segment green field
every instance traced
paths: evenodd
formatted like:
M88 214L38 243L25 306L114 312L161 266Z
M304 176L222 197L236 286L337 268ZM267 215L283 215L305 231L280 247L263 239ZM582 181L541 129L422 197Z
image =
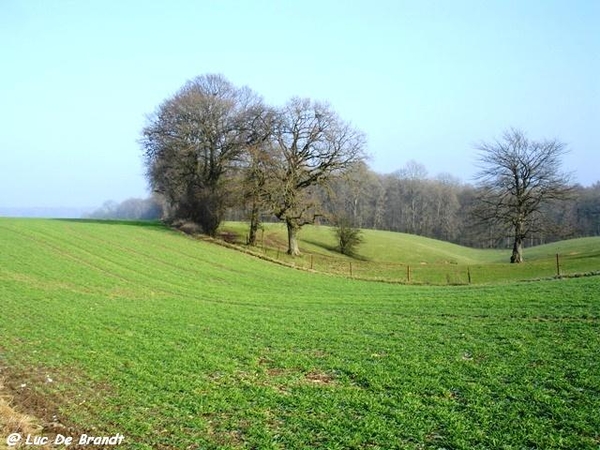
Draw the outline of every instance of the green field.
M184 236L155 223L14 219L0 219L0 374L18 405L50 423L54 418L69 428L69 434L124 434L126 449L306 448L349 449L459 449L600 448L600 277L460 286L418 286L377 283L291 269L223 247ZM556 244L566 253L577 253L580 273L597 271L597 240ZM480 265L488 274L505 254L484 253L487 260L465 250L461 264ZM555 253L554 248L528 250L525 258L546 252ZM373 255L387 252L384 240ZM327 252L322 241L311 244Z
M295 258L286 255L287 241L285 225L268 223L263 225L264 231L259 234L259 242L254 251L287 264L324 273L330 273L368 280L379 280L417 284L469 284L469 278L473 284L521 281L553 277L557 275L556 255L559 254L559 268L561 276L578 275L600 270L600 237L581 238L525 249L525 263L518 265L509 264L511 250L491 250L473 249L442 241L407 234L374 230L363 230L364 242L358 248L358 254L352 258L341 255L336 249L336 244L332 228L325 226L306 226L300 232L300 245L303 255ZM244 243L248 224L231 222L225 224L221 229L237 234L240 245Z

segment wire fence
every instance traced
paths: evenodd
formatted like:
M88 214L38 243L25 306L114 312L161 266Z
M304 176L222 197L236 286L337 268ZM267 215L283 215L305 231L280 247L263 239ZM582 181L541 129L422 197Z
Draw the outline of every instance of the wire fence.
M358 279L375 280L401 283L443 285L462 285L488 283L502 281L530 280L600 274L600 258L591 262L557 254L531 262L519 264L501 263L479 264L462 264L449 262L437 263L409 263L375 261L311 254L292 257L282 250L264 247L257 250L266 258L288 266L316 272L340 275ZM595 270L589 270L595 264Z

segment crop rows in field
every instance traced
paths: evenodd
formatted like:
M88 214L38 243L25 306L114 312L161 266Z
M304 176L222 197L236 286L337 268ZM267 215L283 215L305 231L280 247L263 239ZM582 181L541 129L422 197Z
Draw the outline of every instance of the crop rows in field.
M600 440L600 364L596 354L600 344L600 278L473 286L405 286L361 281L294 270L215 245L181 236L157 224L134 224L0 219L0 371L15 398L50 422L53 415L79 433L125 434L125 448L409 448L597 448Z

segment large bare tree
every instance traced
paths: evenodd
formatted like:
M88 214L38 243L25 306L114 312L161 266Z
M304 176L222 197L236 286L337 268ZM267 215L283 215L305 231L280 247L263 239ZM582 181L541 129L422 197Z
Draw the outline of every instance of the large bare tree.
M221 75L207 74L189 81L172 97L163 102L154 114L149 116L147 125L143 130L141 140L149 182L154 191L164 195L176 218L189 219L199 224L205 233L214 235L222 219L227 202L227 185L223 182L225 172L237 164L244 150L267 136L257 136L257 130L263 129L255 126L255 121L260 120L263 110L261 101L249 88L237 88Z
M513 249L510 262L520 264L523 260L523 241L540 223L539 217L544 206L551 202L567 199L571 191L568 175L561 171L561 157L567 152L565 144L555 139L551 140L535 141L529 140L523 132L517 129L511 129L504 132L501 139L488 143L484 142L478 145L480 169L478 176L479 204L475 212L478 219L491 225L499 225L512 232L513 238Z
M288 235L288 254L299 255L297 235L302 226L313 223L320 214L317 190L326 186L330 179L336 176L364 158L364 149L365 139L363 134L341 119L329 105L300 98L294 98L278 111L272 129L272 163L269 169L272 189L266 191L266 196L275 216L286 223Z

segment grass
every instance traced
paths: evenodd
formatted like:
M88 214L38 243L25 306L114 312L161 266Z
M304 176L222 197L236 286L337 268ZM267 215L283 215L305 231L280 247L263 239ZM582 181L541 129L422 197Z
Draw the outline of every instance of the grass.
M79 433L125 434L127 449L301 448L462 449L582 448L597 449L600 443L600 363L596 355L600 344L600 277L476 286L404 286L367 282L292 270L235 251L185 237L153 223L0 219L0 372L17 403L34 408L47 425L52 416Z
M469 264L487 262L502 262L503 251L471 249L454 244L437 240L403 233L375 230L363 230L364 244L359 247L359 256L364 259L388 263L403 263L418 264L422 262L433 263L454 263ZM299 236L302 249L306 252L323 256L338 257L334 235L332 228L328 226L304 226L301 231ZM286 230L284 224L274 223L264 223L263 227L265 231L264 236L259 233L259 241L264 240L267 246L280 249L284 252L287 243ZM244 236L247 232L247 224L240 222L226 222L222 228L236 232L239 236Z
M375 230L363 230L364 243L359 246L357 258L347 257L336 251L336 245L332 228L325 226L305 226L300 233L300 247L304 253L301 257L291 258L285 254L287 247L285 226L278 224L264 224L264 233L260 235L258 251L289 264L322 272L373 280L382 280L423 284L469 284L469 276L472 283L496 283L500 281L510 282L552 277L557 275L556 254L560 254L560 274L564 276L600 270L600 237L574 239L525 249L525 263L517 265L509 264L510 251L474 249L415 235ZM245 237L247 224L230 222L224 225L223 229Z

